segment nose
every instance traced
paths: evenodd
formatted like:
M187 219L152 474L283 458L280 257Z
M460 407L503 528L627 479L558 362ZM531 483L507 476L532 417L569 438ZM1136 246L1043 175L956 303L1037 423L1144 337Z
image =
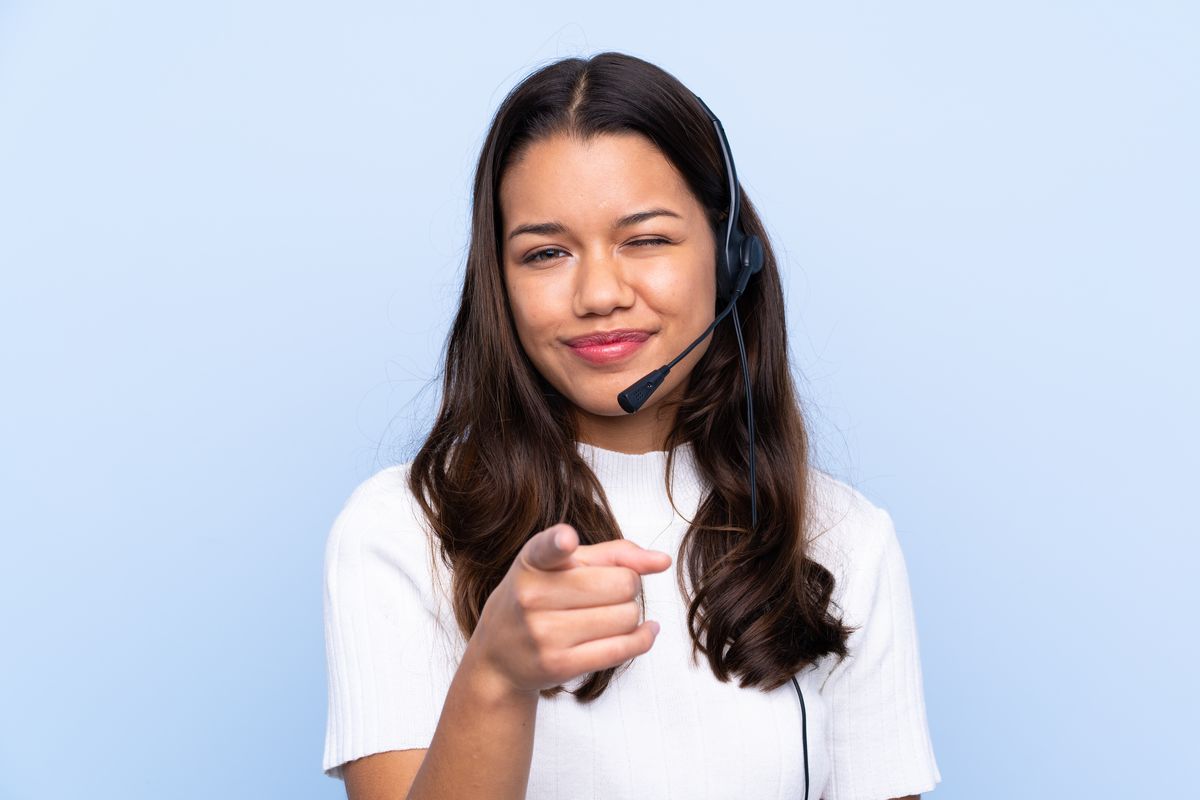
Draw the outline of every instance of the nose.
M618 309L632 306L636 294L632 285L627 282L620 260L607 254L589 254L578 261L572 311L578 316L597 315L607 315Z

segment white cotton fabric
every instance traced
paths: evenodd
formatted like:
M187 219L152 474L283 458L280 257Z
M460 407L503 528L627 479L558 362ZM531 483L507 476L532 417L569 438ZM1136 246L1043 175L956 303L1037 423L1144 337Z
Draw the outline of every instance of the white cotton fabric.
M674 560L667 572L643 576L647 618L662 624L653 648L616 677L600 698L584 706L568 693L539 701L527 797L531 800L802 798L804 787L800 704L791 681L770 693L716 680L704 659L692 664L685 603L676 584L679 548L689 523L669 503L664 484L667 453L625 454L580 443L579 448L602 483L623 536L647 548L667 552ZM429 747L453 675L465 648L447 598L451 578L431 548L428 525L407 487L408 464L383 469L357 487L332 526L325 551L324 618L328 675L328 712L323 763L324 774L341 779L343 763L377 752ZM834 598L846 623L861 627L849 640L851 656L839 665L829 656L799 676L807 710L811 800L883 800L930 791L941 780L927 724L916 628L905 562L890 515L848 485L812 469L813 497L820 514L811 553L836 576ZM703 495L690 444L677 448L672 488L677 508L690 518Z

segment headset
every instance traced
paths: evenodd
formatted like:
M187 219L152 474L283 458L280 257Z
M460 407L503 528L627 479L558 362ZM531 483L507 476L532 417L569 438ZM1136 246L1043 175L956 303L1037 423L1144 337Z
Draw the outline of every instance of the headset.
M721 122L697 94L696 98L714 125L725 165L730 195L730 204L723 238L718 243L716 262L717 301L726 305L703 333L672 361L640 379L618 395L618 404L628 413L636 412L659 386L673 367L710 334L726 315L732 315L744 379L749 447L749 473L752 529L757 526L757 514L755 466L755 442L751 385L741 326L736 304L752 276L762 271L765 256L761 240L755 234L746 234L740 224L740 189L729 144ZM802 714L803 761L805 785L804 796L807 800L809 791L809 767L806 706L797 678L793 675L791 679L798 695Z

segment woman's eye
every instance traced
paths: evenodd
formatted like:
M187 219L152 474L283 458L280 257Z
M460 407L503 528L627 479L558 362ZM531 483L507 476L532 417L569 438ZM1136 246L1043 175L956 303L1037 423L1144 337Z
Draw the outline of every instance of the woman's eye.
M541 256L550 253L563 253L563 250L556 248L547 248L531 254L523 259L523 263L528 263L550 260Z
M566 252L558 248L546 248L533 253L523 259L521 263L534 263L552 260L556 257L553 254ZM636 240L629 243L632 246L639 247L649 245L670 244L669 240L661 238L651 238L649 239Z

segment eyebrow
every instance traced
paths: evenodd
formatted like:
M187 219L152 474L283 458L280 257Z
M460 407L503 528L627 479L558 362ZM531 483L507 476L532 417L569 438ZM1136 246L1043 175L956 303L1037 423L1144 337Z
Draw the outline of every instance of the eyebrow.
M671 210L664 208L653 208L632 213L622 217L615 222L613 226L614 231L660 216L668 216L682 219L681 215ZM546 222L521 225L513 230L508 237L509 241L521 234L552 235L559 235L566 232L566 228L560 221Z

